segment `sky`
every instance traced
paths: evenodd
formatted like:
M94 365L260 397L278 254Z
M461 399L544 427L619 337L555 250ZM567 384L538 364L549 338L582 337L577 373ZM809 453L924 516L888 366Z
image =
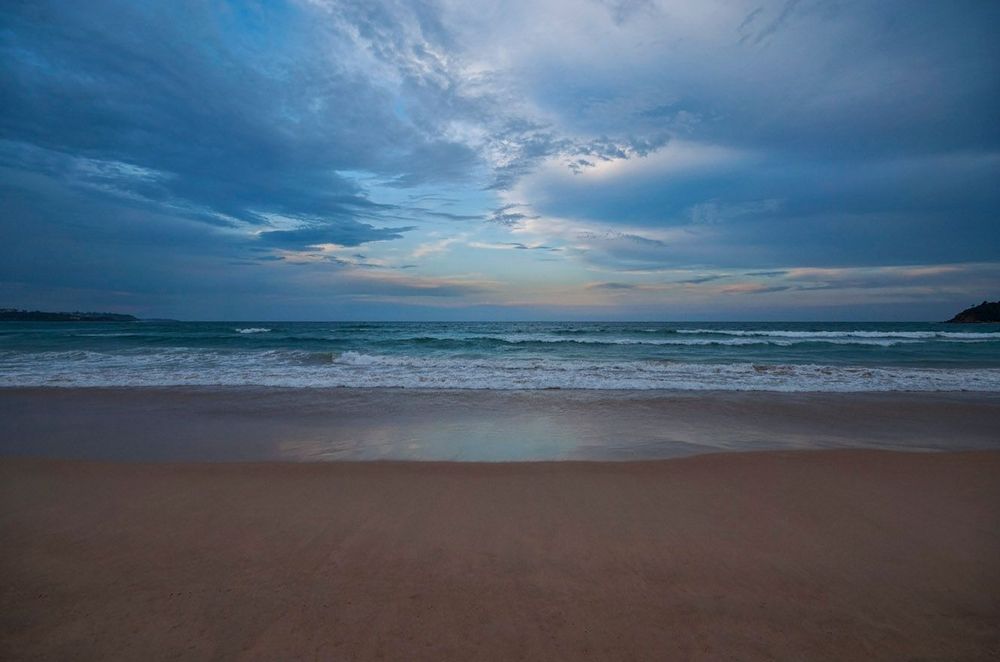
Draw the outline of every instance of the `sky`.
M263 320L934 320L1000 293L1000 2L676 0L208 1L4 1L0 15L0 307L125 312L144 317Z

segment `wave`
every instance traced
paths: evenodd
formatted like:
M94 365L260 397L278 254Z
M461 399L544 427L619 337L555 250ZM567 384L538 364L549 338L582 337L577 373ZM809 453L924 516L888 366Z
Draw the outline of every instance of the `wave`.
M574 345L701 346L747 346L756 345L789 346L808 343L818 343L840 345L855 345L888 347L919 342L918 340L897 338L774 338L758 337L736 338L697 338L689 337L667 338L581 337L568 338L544 335L524 336L506 334L502 335L429 336L425 335L399 338L389 338L378 341L380 345L417 344L451 346L459 347L463 344L533 345Z
M160 334L150 333L128 333L122 332L118 333L112 332L106 333L82 333L72 334L72 337L77 337L81 338L88 337L128 338L155 338Z
M180 386L383 387L429 389L548 389L804 391L1000 391L1000 368L930 368L835 366L818 364L754 363L691 363L651 359L620 362L574 359L491 357L487 358L425 357L365 353L352 350L341 353L283 350L227 352L180 350L166 352L105 353L86 350L32 353L0 352L0 386Z
M238 333L242 334L246 334L267 333L273 330L269 328L255 327L251 327L249 328L239 328L233 329Z
M682 334L721 335L747 337L808 338L813 339L836 338L873 338L923 340L943 339L960 340L1000 340L1000 332L955 332L933 331L865 331L861 330L843 331L802 331L768 330L692 329L679 329L675 332Z

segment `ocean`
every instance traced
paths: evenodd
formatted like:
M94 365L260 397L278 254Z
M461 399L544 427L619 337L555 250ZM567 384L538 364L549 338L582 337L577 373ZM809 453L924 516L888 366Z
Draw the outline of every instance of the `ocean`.
M0 386L131 386L222 385L309 387L398 387L424 389L626 389L856 392L863 391L1000 391L1000 325L952 325L937 323L594 323L565 322L402 323L172 322L0 323Z

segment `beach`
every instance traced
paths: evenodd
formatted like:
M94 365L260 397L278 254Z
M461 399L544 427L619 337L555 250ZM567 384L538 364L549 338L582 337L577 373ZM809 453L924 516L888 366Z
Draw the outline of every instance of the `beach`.
M994 431L1000 399L993 393L927 394L409 391L400 389L155 388L61 389L0 389L5 432L0 449L0 541L0 657L7 659L750 659L995 659L1000 646L1000 448Z
M0 2L0 190L0 661L579 661L1000 662L1000 162L999 2L699 2L663 0L168 2Z
M846 449L925 451L1000 450L1000 392L900 393L784 393L743 391L497 390L342 388L203 387L167 387L65 388L0 388L0 414L6 434L0 436L0 455L92 460L197 462L210 461L327 461L346 460L529 461L551 460L634 461L727 451Z
M1 461L3 557L0 652L4 659L497 659L633 659L988 660L1000 651L1000 518L1000 454L857 451L805 451L709 455L652 462L472 463L102 463L12 459Z

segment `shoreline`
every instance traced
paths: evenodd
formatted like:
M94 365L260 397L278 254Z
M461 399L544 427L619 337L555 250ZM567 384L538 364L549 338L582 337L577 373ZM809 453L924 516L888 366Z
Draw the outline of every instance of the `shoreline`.
M1000 529L1000 452L915 453L862 450L725 453L655 461L474 463L408 462L248 463L120 463L1 458L0 463L0 566L0 652L4 658L143 659L484 659L992 659L1000 648Z
M1000 419L1000 393L788 393L713 391L499 391L394 389L211 387L123 388L0 388L0 415L7 431L0 441L0 455L102 460L182 462L393 460L492 462L560 460L637 461L722 452L838 448L926 451L945 450L1000 450L995 421Z

